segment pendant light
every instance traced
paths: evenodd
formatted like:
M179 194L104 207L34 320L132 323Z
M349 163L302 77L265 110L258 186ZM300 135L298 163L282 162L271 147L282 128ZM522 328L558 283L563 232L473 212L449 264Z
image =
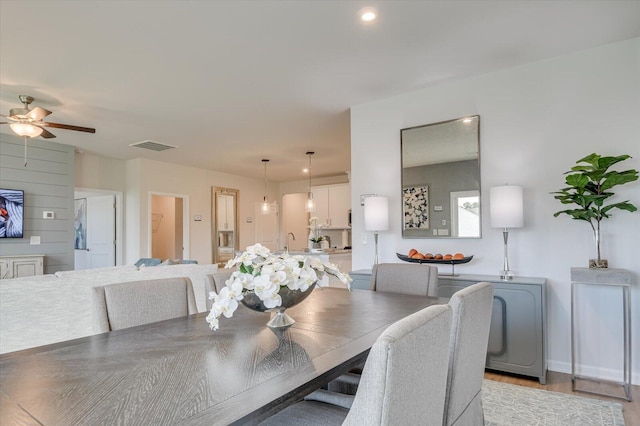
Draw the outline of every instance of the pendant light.
M315 154L315 152L311 151L309 151L305 153L307 154L309 159L308 162L308 177L309 181L308 186L308 196L305 210L310 213L315 211L315 203L313 198L313 194L311 190L311 156Z
M267 163L271 160L267 159L261 159L264 164L264 191L263 202L261 205L261 214L266 215L270 214L270 208L268 200L267 191Z

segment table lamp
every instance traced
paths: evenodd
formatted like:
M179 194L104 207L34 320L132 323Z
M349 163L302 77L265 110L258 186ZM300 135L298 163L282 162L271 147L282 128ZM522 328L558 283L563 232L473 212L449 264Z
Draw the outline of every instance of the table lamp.
M379 231L384 231L388 230L389 219L388 216L388 201L387 197L375 195L364 198L364 215L365 231L374 231L375 251L374 265L378 265L378 235Z
M494 187L490 189L490 219L492 227L503 228L504 254L504 261L503 270L499 271L501 280L511 280L514 276L513 272L509 269L508 252L508 236L509 228L519 228L523 226L523 187L514 185L506 185L504 186Z

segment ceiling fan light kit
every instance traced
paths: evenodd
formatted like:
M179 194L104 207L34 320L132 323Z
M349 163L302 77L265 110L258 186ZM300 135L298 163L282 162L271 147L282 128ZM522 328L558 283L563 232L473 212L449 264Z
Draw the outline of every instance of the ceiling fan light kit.
M23 104L23 108L12 108L6 117L10 121L2 124L10 124L12 131L21 136L30 137L42 136L44 138L53 138L57 137L42 127L50 127L91 133L95 133L95 129L91 128L77 126L43 121L43 119L53 112L40 107L29 108L30 104L34 101L33 97L26 95L19 95L18 98ZM34 130L35 127L41 130Z
M30 138L39 136L43 133L43 129L37 126L35 126L29 123L17 122L9 123L11 130L19 136L28 137Z
M18 135L24 137L25 144L24 165L27 166L27 139L40 136L46 139L57 137L42 127L50 127L90 133L95 133L96 129L77 126L43 121L43 118L53 113L41 107L30 109L29 105L34 101L33 97L26 95L19 95L18 98L25 105L21 108L11 108L8 116L0 114L0 116L7 118L10 121L0 123L1 124L8 124L12 131Z

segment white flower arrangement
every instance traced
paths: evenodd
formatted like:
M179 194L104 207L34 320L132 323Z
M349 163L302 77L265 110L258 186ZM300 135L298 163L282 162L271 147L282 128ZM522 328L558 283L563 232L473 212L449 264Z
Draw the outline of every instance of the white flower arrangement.
M310 218L309 222L311 231L309 240L314 243L318 243L322 242L325 238L321 235L321 231L322 225L318 225L319 218L314 216Z
M321 262L318 256L290 255L288 253L276 254L271 253L269 249L258 243L247 248L242 254L227 262L225 268L231 268L239 265L238 270L234 271L218 294L214 292L209 292L209 299L213 301L212 307L206 319L212 330L217 330L219 326L219 317L223 315L228 318L232 316L246 292L253 291L267 308L275 308L281 306L282 300L279 294L280 289L286 287L292 290L306 291L315 283L322 288L322 280L326 274L335 276L350 289L351 278L346 274L340 271L335 264Z

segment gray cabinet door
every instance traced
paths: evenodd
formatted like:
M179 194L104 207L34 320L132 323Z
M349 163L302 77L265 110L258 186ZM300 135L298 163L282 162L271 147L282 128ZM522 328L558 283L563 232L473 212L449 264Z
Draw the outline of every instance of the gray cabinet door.
M486 368L537 377L544 383L546 374L546 362L544 338L544 325L543 286L535 284L511 283L490 281L495 285L493 310L489 340ZM456 278L444 279L439 280L439 288L438 297L451 297L455 292L476 282Z

